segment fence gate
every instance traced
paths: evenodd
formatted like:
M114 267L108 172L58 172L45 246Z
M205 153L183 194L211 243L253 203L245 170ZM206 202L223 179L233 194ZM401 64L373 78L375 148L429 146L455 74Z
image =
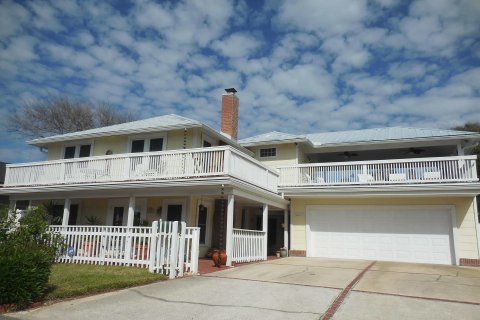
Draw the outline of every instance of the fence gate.
M194 274L198 273L199 236L199 228L195 227L191 227L187 228L185 222L172 222L159 220L152 223L152 239L150 249L150 257L149 272L156 272L168 275L170 279L183 276L185 272Z

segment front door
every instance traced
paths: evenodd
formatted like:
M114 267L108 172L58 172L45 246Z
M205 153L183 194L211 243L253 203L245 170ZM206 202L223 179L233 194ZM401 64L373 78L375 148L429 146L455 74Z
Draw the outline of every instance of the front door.
M113 221L112 225L115 226L123 226L124 219L125 207L121 206L115 206L113 209Z

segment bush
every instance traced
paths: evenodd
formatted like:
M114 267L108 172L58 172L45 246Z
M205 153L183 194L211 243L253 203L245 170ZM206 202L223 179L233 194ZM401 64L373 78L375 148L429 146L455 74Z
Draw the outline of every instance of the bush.
M47 213L44 207L28 210L22 218L10 217L0 222L0 304L13 304L18 308L23 308L36 301L42 297L46 292L51 266L54 260L56 249L56 245L60 239L57 235L52 235L48 233Z

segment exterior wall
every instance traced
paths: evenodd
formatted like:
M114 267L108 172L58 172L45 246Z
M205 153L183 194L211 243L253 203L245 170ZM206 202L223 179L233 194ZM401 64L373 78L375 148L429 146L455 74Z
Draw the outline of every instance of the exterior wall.
M423 197L421 198L372 198L356 199L352 198L348 199L324 199L304 198L292 199L291 206L291 249L297 251L302 251L306 250L306 206L309 205L454 205L455 209L457 226L456 243L456 258L478 259L478 245L476 233L473 202L473 198L451 198L429 197Z
M78 225L87 225L87 217L94 216L98 218L102 222L101 225L106 225L106 221L108 208L108 199L104 198L100 198L96 199L84 199L81 201L80 208L79 216L77 221Z
M258 147L248 148L255 153L255 159L272 168L276 168L277 166L297 164L297 156L296 145L292 143L292 144L269 145ZM269 158L260 158L260 153L259 149L267 148L271 148L276 146L277 150L277 156Z
M103 137L95 139L93 149L93 156L101 156L105 155L108 150L111 150L115 154L121 154L127 152L128 138L127 136L113 136L109 137Z
M57 160L62 158L62 143L54 143L48 145L48 149L47 160Z
M174 150L183 149L184 147L184 130L176 130L168 132L167 141L167 150ZM186 148L192 148L193 143L192 142L192 135L193 137L192 131L194 130L190 129L188 129L186 135Z

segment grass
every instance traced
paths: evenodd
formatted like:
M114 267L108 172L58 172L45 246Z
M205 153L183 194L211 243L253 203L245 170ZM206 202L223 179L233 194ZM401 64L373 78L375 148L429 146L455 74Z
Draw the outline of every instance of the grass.
M145 284L167 279L165 275L149 273L147 268L112 266L84 265L74 264L54 264L52 268L49 280L49 285L50 289L46 295L45 300L56 300L98 293Z

